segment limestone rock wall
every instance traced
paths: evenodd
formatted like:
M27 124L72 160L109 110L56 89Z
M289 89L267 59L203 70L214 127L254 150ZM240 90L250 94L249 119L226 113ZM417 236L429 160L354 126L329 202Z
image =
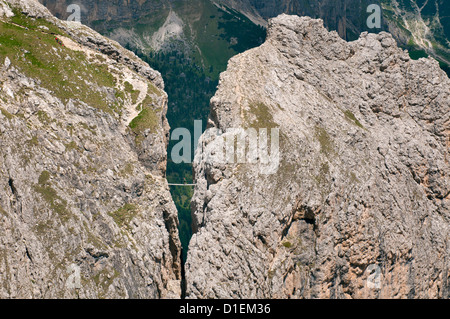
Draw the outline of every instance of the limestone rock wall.
M398 48L392 36L386 33L374 34L363 33L357 41L347 42L323 27L322 21L304 17L282 15L269 21L268 38L263 45L232 58L226 72L222 73L218 90L211 102L210 127L225 131L232 128L279 128L280 163L275 174L264 174L261 165L210 160L224 151L222 140L228 135L203 135L194 165L196 186L191 208L196 231L190 243L186 267L187 297L195 298L448 298L450 254L449 212L450 81L434 59L411 60L406 52Z
M0 6L0 271L0 298L179 298L181 294L181 268L177 213L165 179L166 151L169 127L165 116L167 109L167 96L161 76L130 52L81 24L57 20L38 1L1 1Z

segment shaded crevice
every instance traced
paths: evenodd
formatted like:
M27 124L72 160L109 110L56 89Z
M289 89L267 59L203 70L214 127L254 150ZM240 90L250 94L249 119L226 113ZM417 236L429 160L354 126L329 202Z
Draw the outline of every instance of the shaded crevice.
M281 238L285 238L289 232L290 229L292 225L295 221L302 220L306 222L308 224L313 226L313 230L315 233L318 229L318 226L316 222L316 215L320 214L320 209L313 210L313 209L304 205L300 205L298 202L295 209L294 208L288 222L287 221L286 225L282 231L281 236Z
M186 288L185 267L185 263L182 259L183 251L181 244L181 239L179 235L177 217L172 216L168 211L164 211L163 216L165 227L169 235L169 249L172 256L172 269L176 275L176 279L180 281L181 295L181 299L186 299ZM177 233L177 236L173 235ZM180 245L177 244L180 243Z
M281 235L281 239L285 238L288 234L291 226L293 222L292 218L290 221L282 231Z
M27 246L25 244L25 252L27 257L31 262L32 264L33 262L33 260Z
M186 299L186 294L187 288L186 284L185 267L185 261L182 261L181 270L181 299ZM183 250L182 247L181 250Z
M179 237L174 236L174 234L178 234L178 227L176 219L167 211L165 210L163 213L164 224L167 231L169 235L169 250L172 256L172 267L176 275L177 280L181 280L182 265L181 264L181 250L182 248L177 245L177 240L180 241Z
M316 232L318 228L318 224L317 226L315 216L311 218L304 217L306 218L301 219L303 220L308 224L313 226L313 231Z
M12 205L15 212L19 214L19 215L23 222L22 209L22 207L19 194L16 187L15 186L14 181L10 176L8 180L8 185L10 189L11 193L13 197L12 201Z
M18 197L18 193L16 187L14 185L14 181L11 177L10 179L9 177L8 184L10 188L11 192L15 198L17 200L19 196Z
M92 248L88 248L84 250L94 259L95 263L96 262L101 259L104 258L109 258L109 254L106 252L99 251L95 252L94 251Z
M266 240L262 235L258 235L257 237L263 244L263 245L267 246L268 244Z

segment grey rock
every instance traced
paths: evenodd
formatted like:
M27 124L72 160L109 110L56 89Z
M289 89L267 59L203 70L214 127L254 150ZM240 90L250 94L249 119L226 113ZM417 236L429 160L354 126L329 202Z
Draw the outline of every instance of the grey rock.
M4 0L1 2L6 2L10 4L9 8L16 8L20 10L20 11L30 17L37 18L43 18L50 19L53 17L51 13L44 6L40 5L38 1L26 0L25 1L21 0ZM5 6L5 4L2 5Z
M223 136L204 134L195 156L194 169L196 186L191 206L195 233L190 243L186 267L187 298L448 298L450 257L449 162L450 80L433 58L411 60L406 52L398 48L390 33L362 34L355 42L347 42L323 27L322 21L304 17L282 15L269 21L268 38L263 45L232 58L226 72L222 73L217 93L211 100L209 127L226 131L232 128L280 128L280 164L274 174L265 174L260 164L222 162L209 159L205 155L223 153Z
M7 70L11 64L11 62L9 58L7 56L5 59L4 65Z
M6 17L8 18L13 16L14 14L9 6L8 7L5 3L1 2L0 5L0 17Z
M179 298L181 294L181 267L177 212L171 197L165 176L167 138L169 129L166 118L167 98L160 75L130 52L88 28L79 24L56 20L38 1L1 1L0 8L16 9L29 24L40 24L46 27L23 29L27 36L23 42L27 49L30 40L33 47L6 57L0 54L1 61L8 61L0 66L0 213L0 298ZM132 128L130 124L144 106L152 114L149 128ZM37 70L32 63L27 63L28 54L39 56L42 68ZM47 33L56 27L63 35L58 35L65 46L60 45ZM51 77L47 70L52 64L58 69ZM0 16L0 24L9 23L8 15ZM63 76L66 83L58 83L58 76ZM51 44L39 40L49 36ZM126 90L127 85L133 85L133 91ZM60 61L67 61L70 68Z

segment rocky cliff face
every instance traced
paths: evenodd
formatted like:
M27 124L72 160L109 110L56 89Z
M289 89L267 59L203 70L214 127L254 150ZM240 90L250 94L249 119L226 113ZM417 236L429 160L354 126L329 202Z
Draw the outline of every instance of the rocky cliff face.
M187 296L191 298L247 297L252 298L449 298L450 236L449 183L450 111L450 80L433 59L411 60L406 52L398 48L392 36L386 33L374 34L363 33L357 41L347 43L334 32L328 32L319 20L282 15L270 21L267 40L263 45L232 58L226 72L222 73L218 90L211 101L210 128L223 130L223 134L203 134L194 165L196 186L192 207L196 231L190 243L186 268ZM245 139L251 139L249 128L279 128L279 165L252 164L245 161L219 160L225 146L233 146L235 128L246 128ZM266 145L261 130L259 144ZM277 151L276 144L270 145L271 152ZM245 148L251 156L252 145Z
M169 127L166 120L167 98L161 76L133 54L81 24L57 20L36 0L1 0L0 5L0 290L0 298L161 298L180 297L181 264L176 212L165 178L167 136Z
M366 21L371 13L367 11L368 6L372 4L380 5L380 0L346 0L342 1L326 0L317 0L313 1L305 0L266 0L262 1L256 0L223 0L219 2L246 13L253 21L257 22L261 20L265 22L267 19L275 17L282 13L291 14L302 16L309 16L315 18L320 18L324 21L324 25L331 30L336 30L343 39L355 39L363 31L367 31L368 29Z

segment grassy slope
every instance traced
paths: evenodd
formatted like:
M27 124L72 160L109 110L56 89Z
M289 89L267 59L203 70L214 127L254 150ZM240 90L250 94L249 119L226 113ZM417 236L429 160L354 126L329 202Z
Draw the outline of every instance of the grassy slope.
M70 37L47 20L30 18L16 11L15 16L10 19L0 22L0 61L3 62L8 57L13 65L29 77L38 80L40 86L52 92L54 96L60 99L63 103L67 103L69 99L81 101L104 112L117 115L121 115L124 102L127 94L133 100L137 99L139 91L134 91L130 83L124 81L125 91L120 88L117 78L112 75L104 61L104 57L99 54L94 59L90 59L82 52L72 50L59 43L56 39L61 36ZM151 94L141 103L141 112L130 124L130 128L136 135L137 142L142 138L143 132L149 127L153 132L158 124L157 116L153 107ZM161 95L158 89L149 82L152 94Z
M106 94L98 88L106 88L113 89L115 85L115 79L107 70L106 65L90 63L83 53L71 50L57 43L55 39L58 35L66 35L49 22L42 20L34 20L17 13L10 21L0 21L0 57L3 62L7 56L13 64L28 76L40 80L41 86L53 92L55 96L66 102L69 98L78 99L88 104L110 113L117 108L116 101L106 98ZM50 30L38 28L42 25Z

